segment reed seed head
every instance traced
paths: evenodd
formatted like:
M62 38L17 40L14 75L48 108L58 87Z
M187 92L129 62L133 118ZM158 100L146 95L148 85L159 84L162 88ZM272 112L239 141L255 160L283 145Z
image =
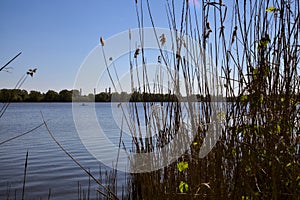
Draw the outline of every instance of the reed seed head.
M103 47L105 43L105 42L102 36L100 38L100 42Z
M140 54L140 50L141 49L137 48L134 54L134 58L138 58L136 57Z
M212 29L210 27L210 23L208 22L207 21L206 26L207 29Z
M159 37L160 39L161 44L163 47L166 41L166 39L165 34L163 34Z

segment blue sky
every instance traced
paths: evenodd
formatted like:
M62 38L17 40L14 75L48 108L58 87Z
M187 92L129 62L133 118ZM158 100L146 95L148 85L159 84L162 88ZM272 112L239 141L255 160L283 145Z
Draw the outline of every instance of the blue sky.
M31 0L22 1L20 0L0 0L0 65L2 66L18 53L22 51L22 54L9 66L13 68L10 73L4 72L0 72L0 88L13 88L21 76L30 68L39 68L34 78L28 78L22 88L28 90L36 90L45 92L51 89L58 91L65 89L72 89L75 77L80 66L90 51L99 45L99 37L108 38L120 32L137 27L137 20L134 0L80 0L53 0L49 1ZM165 13L165 1L155 1L151 7L153 11L153 15L157 26L167 28L167 17ZM145 22L145 27L150 25L147 14Z

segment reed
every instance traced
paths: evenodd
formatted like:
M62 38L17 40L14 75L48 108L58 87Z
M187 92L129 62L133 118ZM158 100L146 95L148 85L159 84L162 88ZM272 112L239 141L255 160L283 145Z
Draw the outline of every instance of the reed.
M178 148L184 149L182 155L161 169L152 172L131 174L131 199L186 199L190 198L223 199L297 199L300 193L299 136L299 103L300 99L299 92L300 87L299 72L299 8L299 2L269 0L239 1L228 2L202 1L198 8L185 0L179 5L174 1L166 0L166 8L170 29L175 29L192 37L199 46L188 46L191 57L182 58L178 52L185 44L179 39L175 39L173 57L168 59L161 40L156 42L160 43L160 59L167 66L172 66L175 72L175 78L168 77L172 82L172 95L178 96L181 84L190 92L186 96L197 94L210 100L186 104L178 102L161 103L158 111L163 120L159 120L151 110L157 104L142 102L142 113L137 103L130 103L130 113L134 122L130 123L133 143L132 151L138 153L159 151L163 147L173 145L174 138L180 138ZM141 93L155 93L150 89L147 77L147 65L143 45L144 38L143 31L143 21L146 14L151 21L155 33L155 23L152 16L150 1L136 1L136 9L140 34L140 52L130 59L130 70L135 66L131 64L139 62L143 67L143 75L138 78L138 88L141 88ZM213 123L212 111L220 104L226 106L225 112L217 116L223 119L218 121L223 125L217 130L221 137L208 137L211 143L217 142L215 146L207 156L201 158L201 147ZM190 124L197 131L190 137L186 136L189 132L184 122L185 112L195 117ZM165 162L170 154L161 152L146 164L154 165L158 162ZM141 118L145 123L148 138L141 138ZM195 56L200 46L203 52L202 58ZM179 73L184 73L184 82L179 83ZM221 95L221 103L217 104L212 100ZM174 12L178 6L182 8L180 13ZM186 169L182 170L181 165L187 165ZM146 3L147 12L144 8Z
M14 90L19 89L20 89L22 85L23 85L26 80L29 74L32 77L34 73L36 73L37 68L34 69L30 69L24 74L23 74L16 84ZM12 99L11 93L8 93L8 96L4 99L6 99L6 101L3 105L0 110L0 118L2 118L2 117L6 111L10 104ZM9 64L19 56L20 56L22 52L20 52L9 61L6 64L0 68L0 72L3 71L9 72L12 68L8 67Z
M127 178L129 184L122 190L122 199L258 199L298 199L300 192L300 166L299 162L300 148L300 112L299 45L300 25L299 2L270 0L234 1L229 3L220 1L202 1L199 6L183 0L178 6L174 0L166 0L166 14L170 29L178 30L178 35L172 35L174 50L171 55L163 50L167 39L163 34L156 37L159 48L159 63L170 67L175 73L162 78L161 72L157 71L156 88L151 89L147 69L147 59L143 43L146 39L143 32L145 17L149 17L155 33L155 22L152 15L150 1L135 1L138 24L140 45L134 49L135 53L129 57L132 93L136 81L142 99L141 103L133 102L129 104L129 119L125 119L132 136L132 147L130 151L136 153L146 153L157 152L146 164L151 166L162 165L163 167L154 171L130 174ZM99 185L97 198L117 199L117 170L105 171L100 168L98 179L92 174L64 149L51 132L44 118L43 123L52 139L68 157ZM158 102L146 102L147 96L162 90L161 83L163 78L168 79L170 91L164 96L170 101ZM198 102L190 99L183 103L180 88L182 84L187 92L186 98L193 98L193 94L200 96L202 100ZM90 182L86 192L78 182L78 199L89 199ZM184 33L197 42L192 45L183 42L180 33ZM207 143L216 144L208 154L203 155L202 146ZM25 166L22 199L24 199L28 153L27 151ZM139 164L135 157L131 157L132 170ZM188 57L183 57L180 53L181 48L186 48ZM170 160L175 148L181 155ZM224 112L215 113L214 110L220 107L225 108ZM215 128L217 135L210 135L210 127ZM143 125L147 128L147 138L143 137ZM101 38L100 40L104 56L105 41ZM121 129L119 147L123 145ZM187 114L191 120L188 125L185 121ZM181 14L174 11L181 5ZM180 82L179 74L183 74L184 80ZM201 57L197 56L200 48L202 52ZM135 67L138 76L133 75ZM110 80L114 81L109 70ZM52 196L50 189L48 199ZM141 73L137 70L142 66Z
M28 152L27 150L26 156L24 170L23 186L22 189L22 200L24 200L25 195L25 191L26 177L27 172L28 158Z

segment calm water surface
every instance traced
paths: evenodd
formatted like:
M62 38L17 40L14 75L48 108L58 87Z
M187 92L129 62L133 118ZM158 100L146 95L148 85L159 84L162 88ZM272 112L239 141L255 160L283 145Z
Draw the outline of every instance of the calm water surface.
M28 150L29 154L25 195L25 199L47 199L49 188L51 188L51 199L78 199L78 183L80 183L82 188L87 190L89 179L87 175L68 157L63 153L50 137L45 127L42 127L24 136L6 143L0 146L0 199L6 199L8 190L12 199L13 199L16 191L17 199L21 198L24 169L24 165L26 152ZM42 111L49 127L59 142L82 164L87 168L98 178L99 176L99 165L104 170L104 166L89 153L81 143L74 124L72 113L72 103L18 103L16 104L11 104L4 115L0 120L0 142L4 141L12 137L28 131L42 123L41 112ZM96 103L96 111L99 123L103 129L114 143L118 143L120 130L112 118L111 103ZM126 183L124 173L118 172L118 190L120 196L122 185ZM97 186L91 181L91 197L93 200L96 196L95 190ZM90 105L82 106L78 104L83 109L88 109Z

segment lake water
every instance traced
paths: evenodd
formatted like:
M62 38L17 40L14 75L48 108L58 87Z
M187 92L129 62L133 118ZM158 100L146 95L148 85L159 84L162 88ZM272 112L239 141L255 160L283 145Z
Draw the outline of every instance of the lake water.
M124 118L124 112L126 116L126 108L132 111L132 107L125 104L111 103L73 103L31 103L12 103L0 120L0 144L8 139L21 134L34 128L43 123L41 113L42 112L49 128L55 137L59 142L68 152L97 178L99 178L99 165L103 174L112 171L111 166L115 165L117 156L121 130L122 128L122 138L127 151L121 151L118 161L118 169L126 170L130 167L127 163L128 155L132 146L132 142L130 132ZM45 126L41 127L28 134L0 145L0 199L7 199L8 192L10 199L14 199L16 193L16 199L21 199L23 180L25 157L28 149L29 155L26 182L25 195L25 199L48 199L49 188L51 191L51 199L78 199L78 184L87 194L89 183L89 176L71 160L58 146L51 138ZM160 103L146 103L147 109L152 118L148 119L148 123L160 124L163 126L163 117L166 121L170 120L161 116L161 109L164 110L165 105L160 105ZM117 179L117 188L119 197L121 196L123 187L126 189L129 174L118 170ZM146 133L146 131L143 109L143 104L138 103L137 107L140 123L140 129L142 133ZM97 184L91 179L90 199L96 199L96 194ZM185 123L188 131L188 113L185 109L188 104L182 104L183 123ZM98 160L87 150L97 152ZM102 128L103 135L99 134L98 126ZM184 133L186 137L192 131ZM152 134L156 134L154 128ZM108 181L102 180L101 182L105 183ZM75 123L76 120L80 121L80 123Z
M8 191L11 199L13 200L16 192L17 199L21 199L26 151L29 152L25 195L25 199L47 199L49 190L51 188L51 199L78 199L78 182L87 193L89 181L89 177L62 151L59 148L50 137L44 125L39 128L24 136L0 145L0 199L6 199ZM88 152L81 142L76 130L72 112L72 103L12 103L8 108L6 112L0 120L0 142L1 142L32 129L42 123L41 112L43 113L49 127L56 138L74 158L75 158L96 177L99 178L99 165L104 170L110 170L110 168L104 166ZM98 120L102 127L112 141L117 144L119 139L120 130L114 121L110 103L96 103L95 105ZM125 173L118 172L118 195L121 195L122 185L126 183L125 178ZM91 199L95 199L97 186L91 179L91 186L90 195ZM89 109L90 104L83 106L78 103L83 109Z

